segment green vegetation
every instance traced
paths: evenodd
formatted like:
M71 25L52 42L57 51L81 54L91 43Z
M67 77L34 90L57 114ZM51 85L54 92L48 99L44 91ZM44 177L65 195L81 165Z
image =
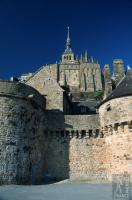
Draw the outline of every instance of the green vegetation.
M82 98L88 98L98 100L102 100L103 98L103 93L104 95L103 91L97 91L93 92L88 92L90 93L86 92L82 92L81 95Z
M103 99L103 95L104 95L103 91L97 91L95 92L94 93L94 98L97 100L102 100Z

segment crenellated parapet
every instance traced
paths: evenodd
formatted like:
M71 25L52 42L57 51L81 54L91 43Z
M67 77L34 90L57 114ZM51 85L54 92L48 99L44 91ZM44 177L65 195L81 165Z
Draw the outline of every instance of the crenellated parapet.
M48 136L50 139L50 137L62 139L73 139L71 138L78 139L89 139L94 138L94 139L98 138L102 138L102 134L100 133L99 129L93 129L95 130L88 129L90 130L52 130L54 131L45 130L44 133L48 139Z
M103 133L104 137L111 136L109 135L123 134L121 133L125 134L127 132L132 132L132 121L123 121L125 122L110 124L105 126L100 129L100 132Z

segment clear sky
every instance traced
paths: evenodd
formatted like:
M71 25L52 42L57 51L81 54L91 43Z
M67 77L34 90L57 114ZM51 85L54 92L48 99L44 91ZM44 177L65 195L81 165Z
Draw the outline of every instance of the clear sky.
M61 55L65 48L66 32L66 27L70 25L72 48L75 54L79 54L83 53L87 48L89 56L92 56L100 62L102 69L104 64L109 63L111 66L113 58L121 58L125 61L125 65L132 65L132 0L0 0L0 78L7 79L12 76L20 76L20 74L34 71L43 65L60 61Z

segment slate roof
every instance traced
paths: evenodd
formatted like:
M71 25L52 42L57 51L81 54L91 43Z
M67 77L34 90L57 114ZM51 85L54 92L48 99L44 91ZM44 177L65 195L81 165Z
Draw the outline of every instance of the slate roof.
M132 95L132 71L130 70L123 78L119 83L116 88L117 89L114 89L110 95L105 99L97 106L98 108L104 103L112 99L121 97L128 96Z
M72 54L73 53L71 48L69 47L70 48L66 48L63 54Z

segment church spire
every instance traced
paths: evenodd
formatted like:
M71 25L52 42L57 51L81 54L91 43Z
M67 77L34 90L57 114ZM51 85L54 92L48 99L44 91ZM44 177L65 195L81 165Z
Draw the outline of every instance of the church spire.
M67 28L67 32L66 47L64 53L62 55L62 63L74 63L75 61L74 53L73 52L71 48L70 32L69 27L68 26Z
M68 26L67 28L68 32L67 33L67 38L66 45L66 49L70 49L71 47L70 34L70 30Z

